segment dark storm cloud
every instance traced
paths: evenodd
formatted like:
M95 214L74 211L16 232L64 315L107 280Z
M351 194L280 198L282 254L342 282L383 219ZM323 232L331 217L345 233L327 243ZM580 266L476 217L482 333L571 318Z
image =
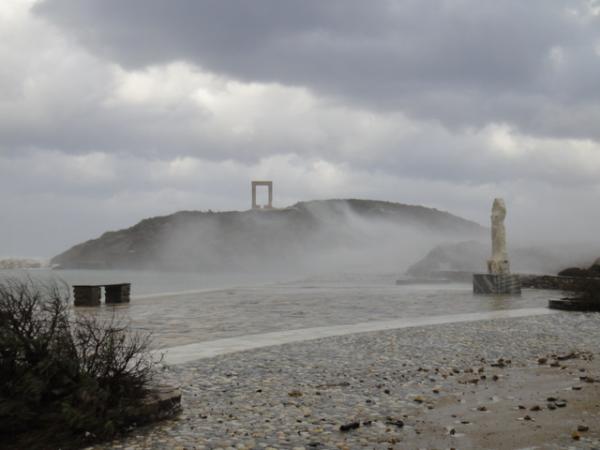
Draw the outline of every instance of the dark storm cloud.
M553 0L512 1L444 0L428 2L413 0L391 0L372 2L361 0L304 1L286 0L237 1L157 0L47 0L36 7L37 12L60 26L94 51L131 69L177 60L190 61L208 70L248 81L265 81L306 86L317 92L381 110L401 110L420 118L438 120L450 127L481 126L491 122L506 122L527 132L542 135L600 138L597 81L600 77L600 18L590 13L596 3Z

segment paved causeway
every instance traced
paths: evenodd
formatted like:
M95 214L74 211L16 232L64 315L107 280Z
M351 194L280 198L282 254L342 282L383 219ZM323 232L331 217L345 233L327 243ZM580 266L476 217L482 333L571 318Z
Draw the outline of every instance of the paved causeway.
M326 327L318 327L250 335L233 338L228 338L173 347L156 351L158 355L163 354L165 363L170 365L187 363L196 360L242 351L283 344L358 333L406 328L483 320L503 319L552 314L557 312L544 308L523 308L525 309L504 310L487 312L447 315L407 319L400 319L385 321L378 321Z

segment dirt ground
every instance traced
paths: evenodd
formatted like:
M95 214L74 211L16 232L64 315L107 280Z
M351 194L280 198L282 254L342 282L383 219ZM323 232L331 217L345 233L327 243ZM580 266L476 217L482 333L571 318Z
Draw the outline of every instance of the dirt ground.
M510 363L502 362L494 367L475 367L471 373L456 377L453 388L433 389L431 395L417 400L426 406L414 414L414 436L402 443L415 448L497 449L600 448L600 361L595 360L588 354L567 355L548 355L547 361L542 360L534 367L511 367Z

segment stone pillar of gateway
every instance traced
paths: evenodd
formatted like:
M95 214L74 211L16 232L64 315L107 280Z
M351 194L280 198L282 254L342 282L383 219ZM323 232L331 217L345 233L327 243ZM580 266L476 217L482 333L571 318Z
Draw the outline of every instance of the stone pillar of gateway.
M473 274L473 292L477 294L521 294L521 285L519 276L510 273L510 265L508 257L506 242L506 232L504 222L506 215L506 208L504 200L500 198L496 198L493 203L491 218L491 240L492 246L491 257L487 262L488 273L484 274Z

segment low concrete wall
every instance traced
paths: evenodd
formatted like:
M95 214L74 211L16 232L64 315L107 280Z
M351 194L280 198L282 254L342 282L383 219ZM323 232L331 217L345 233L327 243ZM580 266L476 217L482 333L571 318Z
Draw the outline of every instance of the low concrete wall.
M543 275L519 274L522 288L526 288L552 290L573 291L579 291L591 283L597 282L600 289L600 278L590 278L570 277Z

